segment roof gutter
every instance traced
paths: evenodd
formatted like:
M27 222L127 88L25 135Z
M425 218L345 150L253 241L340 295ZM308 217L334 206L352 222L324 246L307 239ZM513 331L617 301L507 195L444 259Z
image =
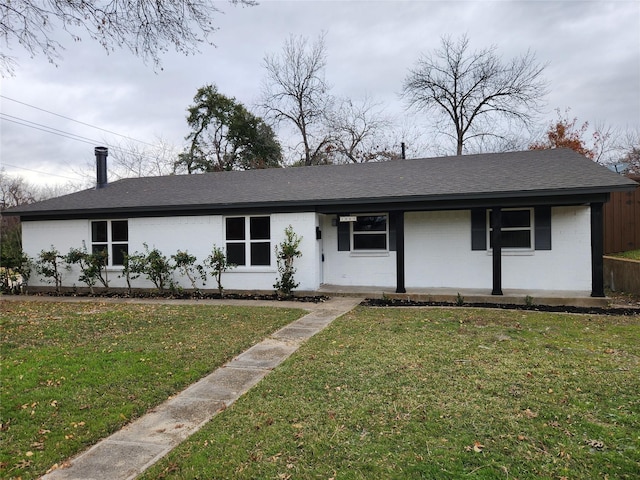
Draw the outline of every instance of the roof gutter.
M588 190L577 195L574 191L522 192L516 197L513 192L475 195L471 194L451 196L444 195L436 196L346 199L294 202L289 201L199 205L193 206L183 205L136 207L59 210L55 211L11 212L12 215L20 215L22 221L56 220L91 218L156 217L171 215L178 216L220 215L239 212L280 213L311 211L326 213L364 212L383 209L390 211L401 211L458 210L499 205L506 207L513 207L547 205L556 206L576 205L609 201L609 191L594 191Z

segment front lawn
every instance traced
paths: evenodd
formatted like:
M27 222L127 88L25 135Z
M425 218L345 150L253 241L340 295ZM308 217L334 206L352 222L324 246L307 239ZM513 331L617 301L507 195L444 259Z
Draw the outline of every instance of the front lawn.
M212 306L172 306L156 304L58 303L16 302L1 301L0 306L1 348L0 355L0 478L36 478L56 463L60 463L116 430L261 340L270 333L298 318L306 312L291 309Z
M475 309L443 309L427 308L393 309L359 307L314 337L248 393L146 473L143 479L370 479L374 478L431 479L473 478L478 479L637 479L640 474L640 318Z

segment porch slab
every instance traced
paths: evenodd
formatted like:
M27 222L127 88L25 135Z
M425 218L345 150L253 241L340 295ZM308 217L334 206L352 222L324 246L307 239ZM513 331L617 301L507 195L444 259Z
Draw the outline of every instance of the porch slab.
M407 289L407 293L396 293L393 288L383 288L367 286L344 286L323 284L317 292L329 296L356 296L377 299L396 299L427 302L439 302L456 303L459 295L464 299L464 303L504 304L521 305L531 304L535 305L607 308L612 300L605 297L592 297L589 291L532 290L503 289L503 295L492 295L490 289L455 289L449 288Z

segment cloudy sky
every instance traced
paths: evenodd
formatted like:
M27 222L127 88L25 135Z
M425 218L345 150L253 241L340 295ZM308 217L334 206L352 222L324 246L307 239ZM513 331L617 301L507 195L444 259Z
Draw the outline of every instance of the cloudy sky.
M62 184L79 179L77 172L94 160L93 147L102 143L121 142L123 138L107 131L152 144L160 138L182 148L187 133L186 112L198 87L214 82L220 91L251 107L258 101L265 72L262 63L265 54L279 52L290 34L308 36L311 40L326 31L327 62L326 77L334 94L358 100L367 95L382 103L390 114L402 119L405 107L398 94L408 71L420 56L439 47L441 37L467 35L474 50L494 45L506 61L531 49L541 63L549 62L544 74L550 88L543 125L557 117L553 110L570 108L570 116L594 125L599 123L618 128L640 128L640 1L533 1L284 1L262 0L258 6L244 8L218 2L224 13L213 20L219 29L212 38L216 47L203 46L201 53L190 57L172 53L163 56L163 70L157 71L125 50L108 54L88 38L76 43L63 34L56 35L66 48L57 68L41 56L32 58L17 48L11 52L20 62L13 77L1 79L1 163L6 172L20 175L34 183ZM43 132L37 125L58 129L57 134ZM70 134L83 137L88 143L69 138ZM14 122L29 123L29 127Z

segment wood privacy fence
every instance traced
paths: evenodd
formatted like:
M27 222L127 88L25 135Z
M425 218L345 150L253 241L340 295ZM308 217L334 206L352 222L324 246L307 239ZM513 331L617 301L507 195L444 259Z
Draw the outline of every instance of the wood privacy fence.
M604 206L604 254L621 252L631 250L640 249L640 186L632 192L612 192L610 199ZM640 182L640 177L632 177L633 180Z

